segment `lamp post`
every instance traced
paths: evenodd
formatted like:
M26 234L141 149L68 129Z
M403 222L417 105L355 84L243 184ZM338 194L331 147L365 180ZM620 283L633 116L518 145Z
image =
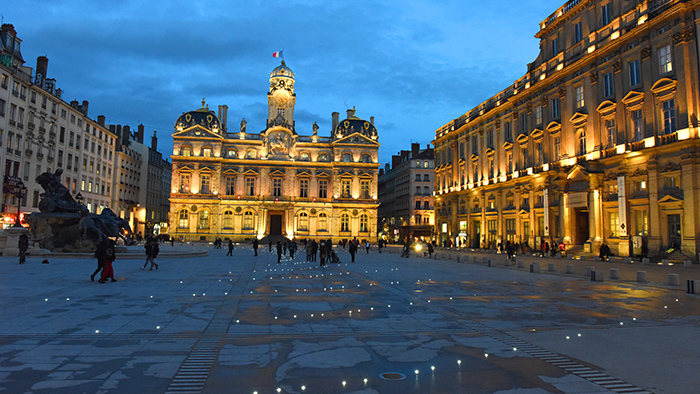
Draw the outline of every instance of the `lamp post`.
M18 200L17 205L17 215L15 223L13 227L22 227L20 218L21 210L21 205L23 197L26 195L27 189L21 180L19 180L14 189L13 194Z
M80 192L78 192L78 193L75 197L75 199L78 203L81 209L79 210L82 210L82 203L84 199L84 198Z

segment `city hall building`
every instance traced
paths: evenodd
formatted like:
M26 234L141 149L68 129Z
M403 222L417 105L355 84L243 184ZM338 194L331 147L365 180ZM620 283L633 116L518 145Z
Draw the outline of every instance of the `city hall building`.
M354 109L347 111L347 117L341 121L337 112L332 113L332 129L329 137L318 136L318 124L309 125L310 135L299 135L294 118L296 96L294 88L296 75L283 62L271 72L268 99L268 116L265 129L257 133L248 131L245 119L240 123L240 129L229 131L227 127L227 105L219 106L218 114L208 108L203 99L201 109L183 113L175 122L170 216L171 236L186 240L212 240L217 237L243 241L270 236L285 236L289 238L376 239L377 207L378 136L373 117L368 121L356 117Z
M540 54L528 67L527 73L515 83L436 131L435 148L436 182L436 231L439 237L472 247L494 247L504 241L524 243L536 249L544 242L563 242L570 248L596 252L602 242L609 244L615 255L639 255L645 242L652 256L672 249L694 259L700 251L700 144L698 124L700 101L697 26L700 1L662 0L650 1L570 0L539 24Z

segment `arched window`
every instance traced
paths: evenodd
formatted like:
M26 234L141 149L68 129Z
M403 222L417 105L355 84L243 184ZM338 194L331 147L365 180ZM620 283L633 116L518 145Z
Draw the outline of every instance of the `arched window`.
M430 209L430 202L429 200L425 200L423 204L424 204L423 209L427 210Z
M225 211L223 215L223 228L226 229L232 229L233 227L233 212L229 210L230 211Z
M430 194L430 190L428 186L424 186L424 191L423 195L429 196Z
M349 153L344 153L343 155L342 153L341 160L343 162L352 162L353 160L353 158L351 154Z
M320 213L318 217L318 231L327 231L328 228L327 215L326 213Z
M363 163L371 163L371 156L367 154L363 154L361 157L360 162Z
M329 161L329 157L327 153L325 152L323 152L318 155L318 161L325 162Z
M208 229L209 227L209 212L206 210L202 210L199 214L199 224L198 228L201 229Z
M298 216L298 230L308 230L308 214L305 212L300 212Z
M234 149L232 148L227 150L227 157L230 158L237 158L237 151Z
M415 209L421 209L421 201L420 199L415 201Z
M420 174L416 174L415 179L415 181L421 181L421 176Z
M364 214L361 214L360 217L360 232L368 232L369 230L368 224L369 222L368 215Z
M202 156L205 157L212 157L212 148L210 147L204 147L202 150Z
M429 174L424 174L423 177L423 181L430 181L430 177Z
M243 228L243 229L250 230L254 229L254 215L252 211L247 211L244 213Z
M188 211L184 209L180 211L179 216L179 228L184 229L188 229L189 227L189 216Z
M257 151L253 149L251 149L246 152L246 158L253 159L257 157Z
M350 231L349 224L349 215L346 213L342 213L340 219L340 231L343 232L348 232Z
M182 146L181 149L181 155L184 156L191 156L191 147L189 146Z
M420 168L421 166L421 161L417 161L416 164L416 168Z

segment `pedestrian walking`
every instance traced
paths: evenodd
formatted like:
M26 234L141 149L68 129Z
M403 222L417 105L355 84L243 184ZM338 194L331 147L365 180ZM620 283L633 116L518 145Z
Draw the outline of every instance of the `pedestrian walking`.
M317 257L319 245L315 240L312 240L312 261L315 262L317 261Z
M378 246L378 252L381 253L382 253L382 250L384 245L384 241L381 239L379 239L377 244Z
M268 243L268 251L271 252L272 252L272 244L273 246L272 240L273 239L269 238Z
M355 261L355 255L357 252L358 246L356 241L351 240L349 243L349 252L351 255L351 262L354 263Z
M154 265L158 270L158 264L154 261L159 252L158 240L154 238L149 238L146 242L145 247L146 257L146 261L142 268L140 269L145 270L146 266L150 261L151 265L149 270L153 270Z
M257 238L254 238L253 241L254 256L258 256L258 250L259 242Z
M29 239L27 235L25 234L21 234L18 241L19 255L19 264L24 264L26 261L26 253L28 249L29 243Z
M369 240L367 240L365 244L366 252L368 255L369 253L369 252L371 245Z
M433 247L432 243L429 242L427 245L428 252L429 256L429 258L432 258L432 255L434 251L434 247Z
M172 236L170 236L170 239L171 247L174 247L174 237Z
M306 260L307 262L311 262L312 260L312 242L307 242L305 249L306 253Z
M277 263L281 263L281 259L283 251L283 247L281 241L278 240L276 245L277 253Z
M111 279L111 283L118 281L114 278L113 263L115 259L115 243L111 239L107 238L98 244L95 254L98 261L98 269L91 276L91 280L94 280L94 276L101 270L101 276L99 280L100 283L105 283L107 279Z
M229 239L228 244L228 251L227 256L232 256L232 251L234 250L234 246L232 241L233 240Z
M294 240L290 240L288 246L290 257L293 260L297 249L297 245L295 241Z

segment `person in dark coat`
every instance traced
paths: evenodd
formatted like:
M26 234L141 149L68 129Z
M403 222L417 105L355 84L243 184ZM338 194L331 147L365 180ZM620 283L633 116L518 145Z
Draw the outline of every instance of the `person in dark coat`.
M228 244L228 251L227 256L232 256L232 251L234 250L234 246L232 241L233 240L229 239Z
M600 261L607 261L609 258L610 254L610 250L609 246L605 243L603 242L600 247L599 254Z
M272 244L272 239L269 239L268 244L268 251L271 252L272 252L272 248L273 242Z
M432 243L429 242L427 245L428 252L429 256L429 258L432 258L432 254L434 253L434 248L432 244Z
M283 249L282 242L278 240L276 245L277 255L277 263L281 263L281 258L283 253Z
M254 256L257 256L258 254L258 250L259 242L257 238L254 238L253 242Z
M290 254L290 258L293 259L297 249L297 245L295 241L294 240L290 240L288 244L289 254Z
M142 271L150 261L151 265L149 270L153 270L154 265L158 270L158 264L154 261L158 254L159 250L158 240L154 238L149 238L146 243L145 247L146 255L146 261L144 265L145 266L141 267Z
M101 270L101 277L99 280L100 283L105 283L107 279L111 279L111 283L117 281L114 277L114 273L112 265L115 259L115 242L108 238L99 243L95 253L98 263L98 269L91 276L91 280L94 280L94 276Z
M314 240L313 239L311 243L312 247L312 262L316 262L317 261L317 257L319 246L319 244Z
M355 254L357 253L358 247L357 242L352 240L349 243L349 252L351 255L351 262L354 263L355 261Z
M24 264L26 261L26 253L28 249L29 243L29 239L27 235L25 234L21 234L18 241L19 255L19 264Z

